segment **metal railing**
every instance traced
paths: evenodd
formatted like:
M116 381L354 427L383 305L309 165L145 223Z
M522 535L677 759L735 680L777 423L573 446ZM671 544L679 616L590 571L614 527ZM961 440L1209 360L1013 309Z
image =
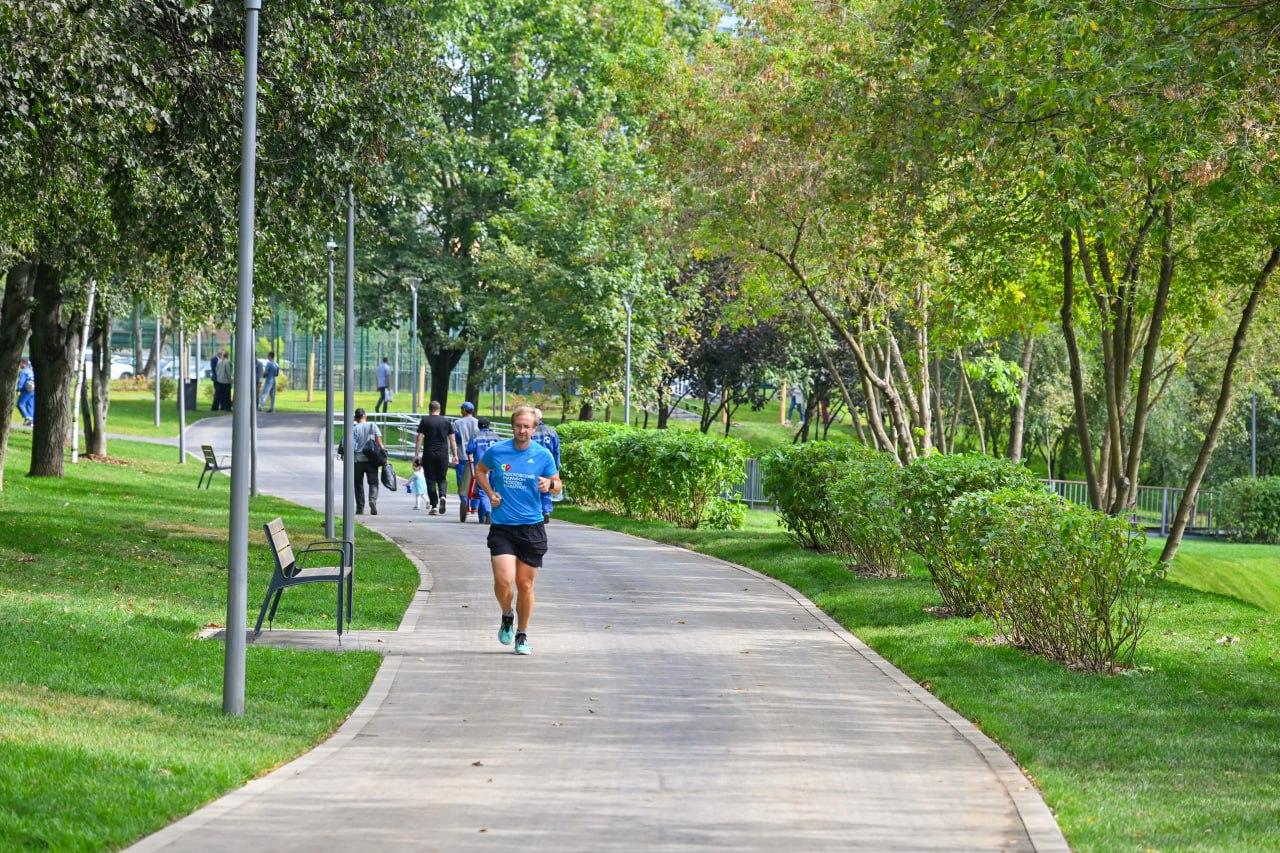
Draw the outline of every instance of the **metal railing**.
M762 483L762 476L758 460L749 458L746 464L744 481L730 490L724 497L744 503L751 509L763 508L768 509L776 509L776 505L771 497L765 494Z
M370 413L366 416L369 423L377 424L389 456L402 459L411 459L414 454L418 424L423 416L419 414L407 413ZM504 438L512 437L510 424L491 422L491 428ZM342 435L343 420L341 415L336 415L332 426L335 431L335 440ZM451 424L457 418L446 416Z
M1183 487L1151 486L1138 485L1134 505L1128 515L1131 522L1151 531L1166 535L1172 526L1184 491ZM1215 518L1219 497L1213 489L1199 491L1193 503L1187 527L1188 532L1210 535L1216 535L1220 532L1215 523ZM1046 485L1057 494L1073 503L1084 506L1090 505L1087 483L1082 481L1045 480Z

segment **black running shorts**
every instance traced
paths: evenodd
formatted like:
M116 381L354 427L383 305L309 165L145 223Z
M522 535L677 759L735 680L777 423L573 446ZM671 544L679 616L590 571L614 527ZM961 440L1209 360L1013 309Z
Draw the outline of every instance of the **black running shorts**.
M513 555L521 562L534 567L541 567L543 558L547 550L547 538L544 523L524 525L491 524L488 532L487 543L492 556Z

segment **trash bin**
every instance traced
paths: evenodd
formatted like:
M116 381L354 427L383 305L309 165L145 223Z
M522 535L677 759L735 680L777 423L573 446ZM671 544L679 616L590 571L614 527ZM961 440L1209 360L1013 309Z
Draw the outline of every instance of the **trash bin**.
M184 397L184 406L186 411L194 411L197 409L198 389L198 380L194 379L188 379L185 384Z

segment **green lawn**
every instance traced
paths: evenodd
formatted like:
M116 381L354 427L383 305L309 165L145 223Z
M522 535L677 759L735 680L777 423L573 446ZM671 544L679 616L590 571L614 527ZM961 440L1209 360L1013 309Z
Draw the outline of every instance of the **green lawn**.
M1157 608L1133 674L1109 677L1079 673L1004 646L987 644L991 626L981 621L935 619L923 609L940 601L921 569L902 580L859 579L844 570L837 560L798 548L778 529L773 513L750 512L745 531L685 531L660 522L639 522L563 506L556 516L687 547L756 569L790 584L1003 745L1038 784L1074 849L1103 851L1195 848L1207 850L1280 849L1280 654L1280 618L1233 599L1166 581L1156 595ZM1215 563L1212 548L1239 555L1239 571L1274 574L1278 548L1254 553L1254 560L1233 547L1191 542L1174 575L1202 580L1229 567ZM1240 640L1223 646L1215 641L1228 635Z
M0 743L0 849L98 849L122 846L301 753L335 729L363 697L378 666L378 655L248 648L247 715L233 720L221 715L222 643L194 639L200 628L225 620L227 491L221 479L210 491L195 491L198 467L177 465L170 448L113 440L111 463L83 461L60 480L27 478L30 433L15 431L11 437L5 492L0 493ZM358 628L393 628L419 583L415 569L393 544L359 527L355 622ZM260 524L282 515L297 542L321 536L320 514L264 496L251 504L250 619L254 618L271 570ZM337 594L329 584L287 590L277 625L331 629Z
M1181 544L1169 576L1171 580L1202 591L1230 596L1250 603L1272 614L1280 614L1280 546L1268 545L1240 544L1200 539L1187 539ZM1157 552L1165 540L1153 540L1153 550Z

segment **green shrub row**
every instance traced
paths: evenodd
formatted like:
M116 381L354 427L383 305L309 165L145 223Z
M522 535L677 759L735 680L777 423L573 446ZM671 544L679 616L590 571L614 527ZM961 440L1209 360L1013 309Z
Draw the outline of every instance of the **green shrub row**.
M725 529L740 529L745 519L743 506L720 497L741 480L747 458L747 446L738 440L674 430L637 430L614 424L602 429L565 424L557 429L561 437L562 476L568 498L579 504L607 508L637 519L661 519L688 529L707 526Z
M889 578L904 573L910 551L921 556L948 612L962 616L985 614L1010 643L1072 666L1103 672L1129 665L1146 620L1148 588L1164 570L1148 556L1144 536L1123 520L1071 504L1047 492L1033 475L1019 464L978 454L925 456L902 468L889 457L860 446L814 443L784 448L764 459L764 489L777 504L781 523L801 546L838 554L855 573Z
M1280 475L1256 478L1248 477L1231 480L1221 490L1221 503L1219 508L1218 525L1237 541L1275 544L1280 543Z

